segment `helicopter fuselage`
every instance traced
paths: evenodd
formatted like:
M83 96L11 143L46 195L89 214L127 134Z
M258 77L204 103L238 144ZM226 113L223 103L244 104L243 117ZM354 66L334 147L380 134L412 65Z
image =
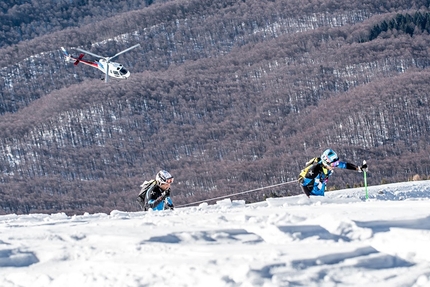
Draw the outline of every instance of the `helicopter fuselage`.
M124 68L122 64L115 62L109 62L108 67L109 67L109 71L108 72L109 76L121 79L126 79L130 76L130 72L126 69ZM97 68L104 73L106 73L106 61L105 59L101 59L98 61L96 61L97 65Z

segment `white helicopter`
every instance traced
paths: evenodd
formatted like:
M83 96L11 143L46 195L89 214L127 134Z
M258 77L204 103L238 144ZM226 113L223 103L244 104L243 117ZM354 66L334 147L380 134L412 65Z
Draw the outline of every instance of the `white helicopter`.
M65 56L66 62L73 62L75 66L81 63L90 66L94 67L105 73L105 77L104 78L105 82L108 82L108 77L111 76L115 78L122 79L126 79L130 76L130 72L123 67L123 65L115 62L109 62L113 59L122 54L135 48L140 46L140 44L137 44L118 53L111 57L104 57L79 48L75 48L82 53L76 58L72 56L66 51L64 47L61 48ZM86 53L100 59L97 61L93 61L83 60L85 53Z

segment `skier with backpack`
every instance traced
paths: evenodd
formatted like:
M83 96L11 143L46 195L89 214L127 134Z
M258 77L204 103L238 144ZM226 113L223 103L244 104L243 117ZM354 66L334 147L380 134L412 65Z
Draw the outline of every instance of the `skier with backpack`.
M305 167L299 175L298 180L303 192L309 197L311 195L320 196L324 196L326 185L329 178L333 173L334 167L345 169L359 171L357 172L367 171L367 165L364 160L363 165L359 166L351 163L340 161L336 153L330 149L326 149L320 157L316 157L307 162Z
M142 209L142 210L146 211L150 209L155 210L162 210L169 209L173 210L174 206L172 201L170 197L170 187L174 180L173 176L168 172L164 170L160 170L157 174L155 179L149 181L145 181L141 186L141 190L137 199L138 202Z

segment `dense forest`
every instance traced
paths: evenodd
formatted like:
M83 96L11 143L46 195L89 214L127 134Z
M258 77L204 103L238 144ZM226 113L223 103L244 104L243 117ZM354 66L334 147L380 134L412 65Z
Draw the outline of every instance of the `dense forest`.
M82 1L22 1L5 1L0 4L0 149L0 213L54 213L80 214L86 212L109 212L114 209L139 211L135 201L141 182L154 177L158 169L168 169L175 177L171 196L176 206L294 180L307 160L329 147L334 149L343 160L358 164L365 159L369 165L368 181L371 185L429 177L430 87L430 1L375 0L355 1L319 0L260 0ZM115 58L132 72L130 79L102 82L102 72L87 66L66 63L59 47L64 46L71 54L78 55L77 47L102 55L110 56L135 44L142 46ZM261 200L268 196L286 196L301 193L296 183L231 197L249 202ZM339 169L328 184L331 189L359 186L363 184L363 175ZM84 59L97 60L89 54Z

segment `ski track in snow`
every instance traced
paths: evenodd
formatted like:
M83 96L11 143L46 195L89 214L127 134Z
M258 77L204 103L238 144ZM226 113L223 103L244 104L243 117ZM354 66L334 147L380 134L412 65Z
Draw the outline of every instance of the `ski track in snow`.
M264 202L246 204L242 201L221 200L214 205L203 203L196 207L178 208L174 211L148 212L127 212L115 210L108 214L86 214L78 216L67 216L63 213L53 214L8 215L0 216L0 286L5 287L29 286L33 287L66 286L276 286L406 286L420 287L430 286L430 181L419 181L369 187L369 199L365 200L364 188L348 189L326 193L326 197L313 197L309 199L303 195L281 198L270 198Z

